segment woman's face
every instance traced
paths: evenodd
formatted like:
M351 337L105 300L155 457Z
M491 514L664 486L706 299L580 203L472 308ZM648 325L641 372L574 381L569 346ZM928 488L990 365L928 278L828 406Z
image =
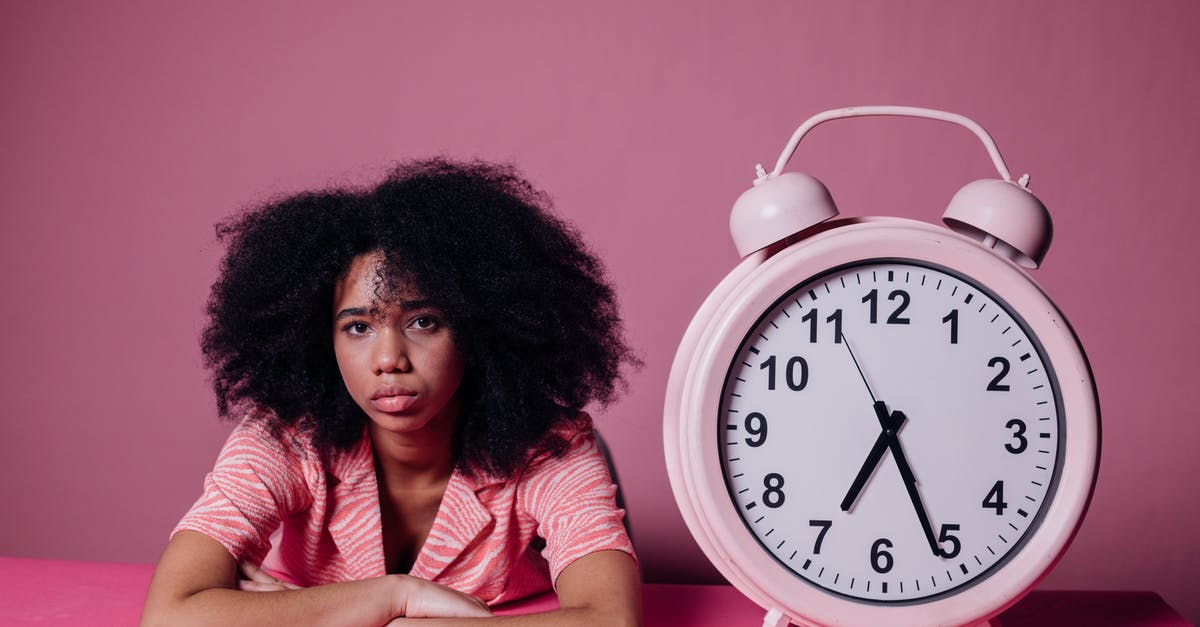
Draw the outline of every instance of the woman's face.
M340 371L348 392L377 428L396 433L413 433L427 428L452 430L458 409L457 394L465 367L442 314L412 288L400 289L393 303L380 303L375 288L381 281L383 253L375 252L360 255L353 260L344 278L335 287L333 307L333 346Z

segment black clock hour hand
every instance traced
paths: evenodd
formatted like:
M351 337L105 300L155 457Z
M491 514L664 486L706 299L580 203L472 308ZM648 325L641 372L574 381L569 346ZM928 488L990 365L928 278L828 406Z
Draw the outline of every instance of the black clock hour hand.
M941 556L942 552L933 532L932 526L924 507L917 489L917 482L900 444L899 437L895 430L892 430L887 442L898 467L907 492L915 510L923 531L934 555ZM905 418L903 412L897 411L892 414L898 418L899 423L903 423Z
M903 413L897 412L889 418L884 402L876 401L875 406L876 413L879 418L882 429L880 433L841 504L842 511L848 511L853 505L868 479L889 447L897 429L903 424L905 418Z
M842 511L849 511L865 484L889 446L889 439L885 432L881 432L874 444L840 505Z

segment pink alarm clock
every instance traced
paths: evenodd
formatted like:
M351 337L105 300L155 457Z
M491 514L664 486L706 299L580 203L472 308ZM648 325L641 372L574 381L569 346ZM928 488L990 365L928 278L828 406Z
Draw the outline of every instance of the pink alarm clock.
M1100 426L1096 390L1084 352L1064 316L1024 269L1041 264L1053 231L1047 209L1027 188L1028 175L1014 183L991 137L975 122L957 114L911 107L875 106L832 110L812 117L797 129L770 174L759 165L757 181L735 203L729 224L742 260L706 299L685 333L672 367L664 411L664 442L671 484L685 523L705 554L730 583L766 610L764 625L959 625L985 622L1021 598L1054 566L1079 527L1093 491L1099 456ZM959 124L974 132L984 144L1002 178L970 182L951 199L942 226L893 217L840 218L827 189L810 175L781 171L807 131L828 120L879 115L926 118Z

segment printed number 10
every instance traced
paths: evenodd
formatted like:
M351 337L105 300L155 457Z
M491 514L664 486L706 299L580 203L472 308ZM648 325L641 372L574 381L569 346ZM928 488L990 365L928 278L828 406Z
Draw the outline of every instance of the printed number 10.
M807 361L801 356L789 357L785 370L785 378L788 388L794 391L801 391L807 386L809 375L809 369ZM776 356L770 355L760 366L760 370L767 369L767 383L769 391L776 389Z

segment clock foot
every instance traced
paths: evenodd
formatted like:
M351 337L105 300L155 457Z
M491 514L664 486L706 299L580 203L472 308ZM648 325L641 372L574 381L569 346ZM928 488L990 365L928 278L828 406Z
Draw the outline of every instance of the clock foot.
M776 608L770 608L764 617L762 627L786 627L791 624L789 618Z

